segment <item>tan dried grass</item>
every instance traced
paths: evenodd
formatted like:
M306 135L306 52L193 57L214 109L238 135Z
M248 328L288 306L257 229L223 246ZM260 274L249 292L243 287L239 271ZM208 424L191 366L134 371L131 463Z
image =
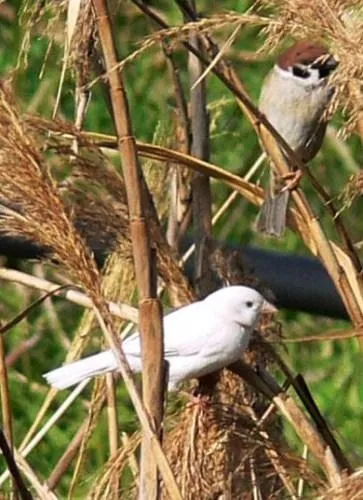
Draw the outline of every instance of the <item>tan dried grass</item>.
M330 488L323 492L321 496L318 497L318 500L363 500L363 469L359 468L352 474L344 479L339 487L335 488Z
M63 263L70 271L76 283L80 283L88 290L96 290L99 282L98 273L93 260L72 222L72 214L68 212L59 194L57 187L39 150L33 137L26 132L24 125L14 106L12 96L6 86L2 85L0 89L0 197L3 204L2 213L2 230L12 234L22 234L46 248L52 248L56 259Z

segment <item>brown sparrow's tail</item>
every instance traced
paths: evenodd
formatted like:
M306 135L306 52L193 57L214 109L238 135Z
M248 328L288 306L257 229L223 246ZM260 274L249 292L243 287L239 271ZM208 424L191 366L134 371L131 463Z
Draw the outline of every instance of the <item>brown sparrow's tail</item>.
M280 176L274 171L272 165L271 167L269 181L264 194L264 202L257 217L255 224L255 230L265 235L279 238L279 237L283 236L286 226L287 210L290 197L290 191L284 187L285 185Z
M281 237L284 233L286 226L287 209L290 196L290 192L286 190L273 195L268 191L267 191L264 202L257 217L255 225L257 231L268 236Z

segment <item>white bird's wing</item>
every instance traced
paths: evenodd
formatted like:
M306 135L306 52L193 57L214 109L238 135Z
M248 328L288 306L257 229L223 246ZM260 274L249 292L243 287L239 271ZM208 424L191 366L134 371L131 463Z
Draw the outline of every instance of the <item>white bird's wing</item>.
M218 328L217 319L211 310L205 307L204 302L197 302L185 307L181 308L169 314L164 317L164 331L165 357L184 356L192 356L198 354L204 347L206 338ZM140 357L140 340L139 333L135 332L123 342L124 354L136 357Z

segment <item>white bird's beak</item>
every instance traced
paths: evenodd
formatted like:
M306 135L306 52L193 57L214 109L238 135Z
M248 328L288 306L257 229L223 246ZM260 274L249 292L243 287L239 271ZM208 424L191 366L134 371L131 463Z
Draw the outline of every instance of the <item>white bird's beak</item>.
M264 313L274 314L278 312L278 309L272 304L266 300L265 299L262 305L261 311Z

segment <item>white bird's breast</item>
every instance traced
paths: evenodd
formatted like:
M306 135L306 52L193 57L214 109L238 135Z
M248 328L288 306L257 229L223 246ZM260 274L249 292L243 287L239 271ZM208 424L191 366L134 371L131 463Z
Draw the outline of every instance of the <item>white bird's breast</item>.
M216 328L215 332L204 340L197 355L174 358L170 358L170 371L169 375L171 384L175 385L183 380L191 378L197 378L220 369L238 360L248 345L251 333L242 328L236 324L226 324Z
M232 363L239 359L243 351L248 346L250 332L228 318L221 318L218 314L195 307L183 312L200 313L189 324L189 328L182 328L177 314L165 318L165 333L164 344L165 358L169 363L169 386L174 387L185 379L195 378L208 374ZM124 351L133 370L138 373L142 368L140 354L140 340L137 335L124 342Z
M221 358L225 361L232 359L231 363L240 356L242 351L247 348L250 336L250 331L234 323L235 324L222 325L218 331L207 340L201 351L201 355L212 358L214 356Z

